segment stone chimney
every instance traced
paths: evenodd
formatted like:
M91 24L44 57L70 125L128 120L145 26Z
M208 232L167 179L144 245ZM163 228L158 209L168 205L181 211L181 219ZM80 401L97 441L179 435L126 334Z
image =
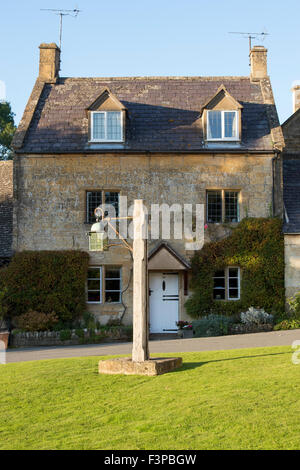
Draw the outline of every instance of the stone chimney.
M57 78L59 74L60 64L60 50L58 46L54 43L47 44L43 42L39 47L40 51L39 72L39 79L45 82L50 83L55 83Z
M292 86L293 100L293 112L295 113L300 107L300 83L299 81L295 81Z
M259 81L259 80L267 77L268 76L267 71L267 50L265 47L261 46L255 46L251 49L250 54L250 62L251 68L250 77L251 81Z

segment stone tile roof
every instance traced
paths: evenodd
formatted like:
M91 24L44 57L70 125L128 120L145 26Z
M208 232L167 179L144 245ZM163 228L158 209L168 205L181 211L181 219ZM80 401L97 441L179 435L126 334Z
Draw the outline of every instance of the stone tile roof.
M200 119L200 110L204 103L215 94L222 84L234 98L243 105L242 148L252 150L271 150L281 137L277 114L269 80L253 83L246 77L132 77L130 78L59 78L55 84L43 84L37 81L14 140L14 146L18 151L30 153L51 153L88 151L88 120L86 110L100 94L103 88L107 87L128 110L128 116L126 126L126 140L125 149L135 151L196 151L205 148ZM276 137L276 129L280 137Z
M287 213L288 221L286 219L283 229L284 233L300 233L300 154L298 154L298 158L294 154L292 159L289 158L289 155L285 155L283 163L283 195L286 213Z
M10 257L12 254L11 248L12 240L13 214L13 161L0 161L0 257Z

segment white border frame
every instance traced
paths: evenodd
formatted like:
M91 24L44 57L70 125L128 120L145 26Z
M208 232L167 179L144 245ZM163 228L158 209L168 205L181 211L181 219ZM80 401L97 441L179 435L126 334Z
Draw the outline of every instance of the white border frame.
M125 114L121 111L92 111L91 114L91 129L90 142L99 143L103 143L124 142L124 126L123 119L124 121L123 114ZM93 124L94 114L104 114L105 118L105 133L107 136L107 113L110 113L108 112L120 113L121 117L121 124L120 122L121 128L121 139L115 139L111 140L107 139L94 139L93 136L93 132L94 132L93 128Z
M122 304L122 294L123 290L122 279L122 267L124 266L112 265L105 265L104 288L104 294L105 300L104 304L110 305L111 304ZM120 273L120 277L118 278L108 278L108 280L120 280L120 291L116 290L110 290L107 292L119 292L120 294L120 300L117 302L107 302L106 299L106 267L109 269L119 269Z
M89 293L88 284L88 280L97 280L97 278L93 279L94 278L87 278L87 303L90 304L98 304L98 305L103 303L103 298L102 294L103 290L103 271L102 266L89 266L88 269L94 269L96 268L100 270L100 301L89 301L88 298L88 291ZM96 290L90 290L90 292L96 292Z
M239 136L239 122L238 124L239 116L239 112L235 110L207 110L207 121L206 125L207 129L206 136L206 140L210 142L217 141L215 142L232 141L240 141ZM208 137L209 133L209 113L211 112L220 112L221 114L221 127L222 137L220 138L210 138ZM224 115L226 112L235 113L236 117L236 130L235 128L236 133L236 137L225 137Z
M236 301L240 300L240 267L236 266L228 266L227 269L227 297L228 301ZM238 279L238 297L236 298L231 298L229 294L230 289L229 284L229 278L230 280L229 274L229 270L232 269L237 269L238 271L238 276L237 278L235 277L232 279Z

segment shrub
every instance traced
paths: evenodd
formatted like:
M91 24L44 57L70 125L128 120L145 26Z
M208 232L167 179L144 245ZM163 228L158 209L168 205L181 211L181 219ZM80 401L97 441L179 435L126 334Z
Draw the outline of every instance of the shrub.
M191 317L198 318L212 313L217 314L225 314L229 316L240 313L251 305L259 305L267 311L274 314L283 312L285 307L284 276L284 249L282 229L282 221L274 218L244 218L232 231L231 235L221 241L206 243L201 251L196 252L192 259L192 272L191 287L193 293L186 303L186 309ZM241 298L237 301L218 301L213 299L213 273L228 266L241 266Z
M47 314L30 310L26 314L20 315L17 319L17 326L20 330L25 331L45 331L53 329L53 326L58 322L58 318L54 312Z
M82 329L77 329L76 328L75 333L78 338L84 338L84 330Z
M79 251L24 251L14 255L10 264L6 267L0 270L0 286L7 289L6 303L10 317L19 316L31 310L48 314L54 311L61 322L71 322L82 315L86 307L85 288L89 257L87 253Z
M194 336L198 337L211 336L220 336L228 334L229 330L229 326L235 322L232 318L222 315L215 315L211 314L200 319L192 322L193 329L194 333Z
M300 292L297 292L294 296L290 297L287 301L289 305L290 309L290 314L293 318L297 318L300 319Z
M8 310L8 308L6 304L7 289L5 288L1 290L0 291L0 331L5 325L5 321Z
M72 334L71 330L61 330L60 333L60 339L61 341L70 340L72 335Z
M266 313L263 309L251 307L245 312L242 312L240 316L241 320L241 322L247 325L253 324L257 325L268 324L272 324L273 322L273 315Z
M283 320L283 321L279 323L274 326L274 330L285 330L296 329L300 328L300 319L286 319L288 320Z

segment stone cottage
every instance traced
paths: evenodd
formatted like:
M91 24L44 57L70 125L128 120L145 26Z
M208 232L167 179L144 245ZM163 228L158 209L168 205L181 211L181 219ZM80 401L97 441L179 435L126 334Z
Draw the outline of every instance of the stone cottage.
M129 251L117 244L104 252L90 250L88 234L94 221L94 209L103 202L113 204L118 214L120 196L127 196L129 206L138 198L143 199L147 207L153 204L203 204L205 209L206 241L225 237L228 233L228 226L236 224L246 216L255 217L282 216L282 169L281 154L283 140L267 69L267 50L261 46L253 47L250 54L251 71L249 76L219 77L154 77L72 78L59 76L60 50L55 44L40 44L39 74L14 139L14 250L56 250L77 249L89 251L90 265L87 282L87 306L103 324L112 318L120 318L127 324L132 323L132 261ZM186 250L185 239L167 239L149 240L149 288L150 332L159 333L176 330L176 321L188 319L184 306L188 294L189 261L194 251ZM237 266L225 269L215 278L214 299L238 300L240 296L240 270Z

